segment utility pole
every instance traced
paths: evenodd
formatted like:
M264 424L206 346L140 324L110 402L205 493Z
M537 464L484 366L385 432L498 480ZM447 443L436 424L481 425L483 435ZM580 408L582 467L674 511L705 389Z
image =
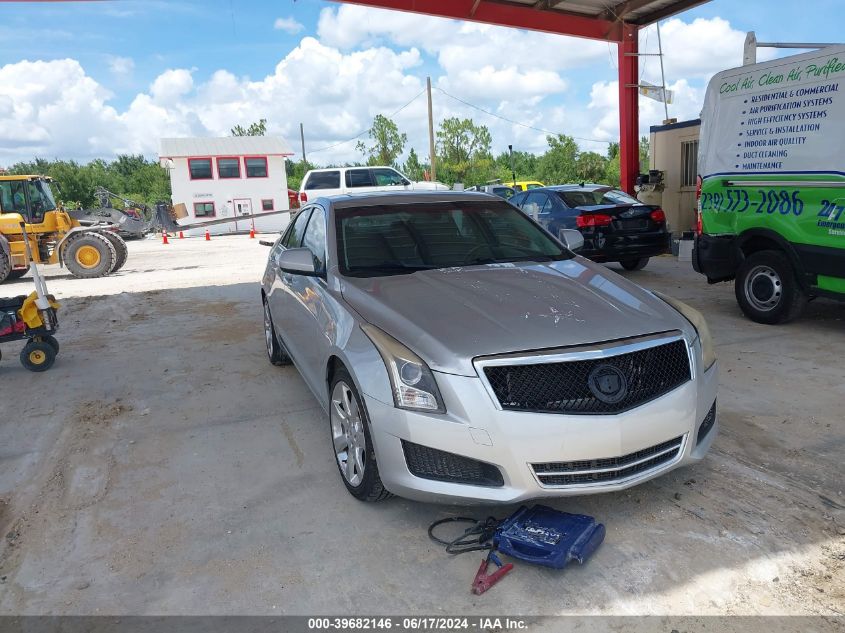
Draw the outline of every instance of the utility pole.
M427 91L428 113L429 137L430 159L430 177L432 182L436 180L436 164L434 134L432 101L431 80L429 76L426 83Z
M300 123L301 144L303 165L305 165L307 161L306 160L305 144L304 135L304 130L303 123Z
M508 146L510 158L510 165L512 173L512 185L515 185L516 181L515 174L514 162L513 153L513 147L510 143Z

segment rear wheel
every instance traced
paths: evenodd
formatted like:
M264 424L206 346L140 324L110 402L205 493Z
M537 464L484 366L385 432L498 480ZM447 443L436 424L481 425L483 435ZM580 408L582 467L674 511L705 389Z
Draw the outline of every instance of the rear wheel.
M49 343L42 341L31 340L23 348L20 355L20 360L23 366L27 369L34 372L42 372L48 370L53 364L56 357L56 353L54 349Z
M363 501L378 501L391 497L391 493L384 488L380 478L370 433L368 416L352 379L345 367L339 367L335 373L330 386L330 428L337 466L347 490L356 498Z
M40 337L42 341L46 343L51 346L56 354L58 354L60 349L60 345L57 339L51 335L46 335L41 337Z
M7 280L13 280L18 279L24 276L28 271L28 269L22 269L14 270L10 271L7 277Z
M766 324L776 324L785 323L799 317L807 302L807 296L798 281L795 271L785 254L779 251L769 250L754 253L745 259L739 268L735 282L735 294L740 307L746 316L756 322Z
M123 238L116 233L109 232L105 232L101 234L106 237L112 244L116 252L117 258L113 267L109 274L116 272L121 269L126 262L128 257L128 248Z
M11 264L9 256L5 252L4 250L0 249L0 283L5 282L10 276L11 272Z
M110 239L98 232L85 232L78 234L70 239L64 251L64 262L71 274L79 278L94 278L108 275L114 268L118 258L117 252Z
M632 271L642 270L648 263L650 258L646 257L637 258L621 260L620 263L625 270Z

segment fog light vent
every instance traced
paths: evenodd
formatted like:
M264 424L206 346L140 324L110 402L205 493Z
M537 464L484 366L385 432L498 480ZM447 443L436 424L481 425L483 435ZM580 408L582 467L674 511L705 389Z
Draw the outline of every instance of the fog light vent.
M716 418L716 402L714 399L714 402L701 424L698 431L697 436L696 445L699 445L708 434L714 425Z
M414 475L421 478L440 481L491 487L500 487L504 485L503 477L497 467L480 461L416 444L403 440L402 445L408 469Z

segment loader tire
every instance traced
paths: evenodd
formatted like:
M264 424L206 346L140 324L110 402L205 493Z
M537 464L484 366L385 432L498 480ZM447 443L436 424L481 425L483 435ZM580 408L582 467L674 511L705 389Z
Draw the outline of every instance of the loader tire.
M14 270L10 271L7 280L15 280L20 278L24 276L28 271L28 269L18 270Z
M109 271L109 275L121 269L126 262L128 257L128 248L123 238L116 233L108 232L104 232L101 234L111 241L117 255L117 259L112 270Z
M0 284L7 280L10 276L11 272L11 262L9 256L0 248Z
M108 275L114 267L117 262L118 255L112 241L100 233L89 231L79 233L70 239L64 250L64 262L71 274L78 278L94 278Z

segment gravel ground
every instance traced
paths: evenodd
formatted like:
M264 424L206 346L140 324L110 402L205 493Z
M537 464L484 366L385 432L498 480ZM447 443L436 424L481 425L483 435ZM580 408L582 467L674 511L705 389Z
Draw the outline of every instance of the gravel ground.
M127 267L116 276L88 281L71 278L62 269L46 267L49 288L62 302L59 360L47 374L29 374L16 361L20 345L4 345L0 377L0 614L371 614L375 613L668 614L796 614L841 616L845 605L845 504L842 467L845 444L843 358L845 305L823 300L812 303L801 321L782 327L757 326L741 317L729 285L709 286L685 264L666 256L627 276L644 285L676 296L703 310L713 329L721 364L720 433L707 460L624 492L563 500L553 506L594 515L607 524L607 539L590 563L560 572L520 564L497 588L479 598L468 593L480 556L450 557L426 538L428 524L452 513L504 517L512 507L452 508L394 499L373 506L359 503L346 494L333 464L326 418L294 368L269 366L263 348L258 282L268 250L245 236L131 243ZM1 286L4 296L30 292L29 277Z

